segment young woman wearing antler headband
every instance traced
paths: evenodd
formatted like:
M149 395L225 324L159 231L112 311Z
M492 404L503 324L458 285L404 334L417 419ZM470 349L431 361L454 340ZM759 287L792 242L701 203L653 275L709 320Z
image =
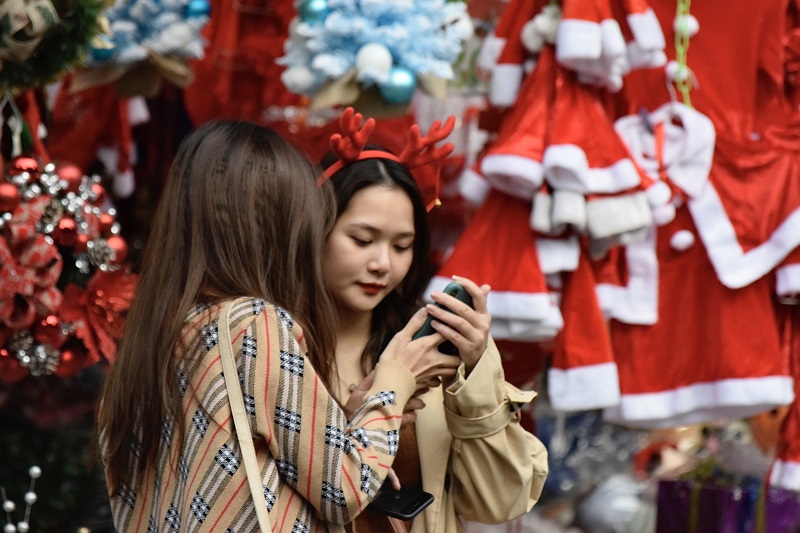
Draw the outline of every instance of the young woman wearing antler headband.
M410 340L426 317L423 309L387 344L371 385L347 405L337 403L332 304L323 283L321 259L324 238L332 220L333 196L321 194L313 182L318 169L273 131L250 123L225 120L206 123L183 141L172 166L154 221L138 287L117 357L106 378L98 424L114 523L118 531L240 532L335 531L358 515L383 483L394 460L394 446L406 401L433 376L453 377L458 363L436 351L436 338Z
M492 524L509 520L529 511L539 498L547 472L547 456L543 444L520 426L516 412L535 394L518 390L505 382L499 354L488 333L491 318L486 309L487 285L481 287L466 278L456 278L472 296L474 309L443 293L433 293L432 298L456 313L428 305L435 330L459 349L460 367L456 379L432 379L427 390L420 391L406 404L394 468L401 484L412 485L434 495L434 503L411 522L401 522L368 510L355 520L357 533L395 531L446 533L462 531L461 518ZM436 122L425 136L413 125L406 148L398 155L367 144L375 122L372 118L362 124L362 117L349 107L340 118L341 133L331 137L331 152L322 160L325 170L317 185L334 189L339 207L336 222L328 237L323 256L323 276L338 312L336 347L339 399L344 402L359 395L363 384L367 384L385 346L419 306L421 293L429 279L429 235L426 212L438 203L438 173L441 160L452 152L452 144L435 147L453 131L453 116L444 125Z

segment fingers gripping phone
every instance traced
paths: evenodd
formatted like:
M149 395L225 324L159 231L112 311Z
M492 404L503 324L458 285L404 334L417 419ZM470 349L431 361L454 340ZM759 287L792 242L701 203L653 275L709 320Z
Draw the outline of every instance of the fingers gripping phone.
M456 282L451 282L446 286L442 292L456 298L474 309L473 300L471 296L462 285ZM421 328L414 334L413 339L415 339L435 333L435 331L431 324L433 317L429 315ZM442 353L449 355L458 356L458 351L454 344L448 340L438 346L438 350ZM450 309L443 305L436 303L437 306L448 311L452 312Z
M401 490L395 490L392 486L391 481L386 480L375 497L368 506L369 509L405 521L413 519L434 501L433 495L415 488L407 486L401 486Z

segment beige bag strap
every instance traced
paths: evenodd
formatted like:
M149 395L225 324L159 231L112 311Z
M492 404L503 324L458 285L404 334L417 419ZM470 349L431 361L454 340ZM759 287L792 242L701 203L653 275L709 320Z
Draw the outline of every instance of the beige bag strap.
M221 359L233 420L241 451L248 481L259 525L261 532L271 532L268 510L261 483L261 477L256 458L255 450L248 417L245 410L245 405L240 386L237 369L230 339L229 318L230 312L236 301L226 304L221 313L218 331Z

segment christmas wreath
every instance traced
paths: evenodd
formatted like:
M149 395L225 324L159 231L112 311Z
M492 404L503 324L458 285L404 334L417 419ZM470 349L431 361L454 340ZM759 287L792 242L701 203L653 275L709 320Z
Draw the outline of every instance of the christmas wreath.
M6 2L0 8L0 57L2 61L0 72L0 85L12 89L22 89L42 85L55 79L69 67L84 59L92 39L101 32L102 24L101 14L105 6L105 0L64 0L55 6L48 0L37 0L29 3L18 3Z

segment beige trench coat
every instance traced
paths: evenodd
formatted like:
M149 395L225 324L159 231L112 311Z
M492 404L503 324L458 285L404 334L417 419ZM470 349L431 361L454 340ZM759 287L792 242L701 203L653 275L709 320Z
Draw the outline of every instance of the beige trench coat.
M434 495L435 501L414 521L412 533L457 533L463 530L461 519L485 523L501 523L526 514L539 499L548 470L547 452L541 441L520 426L518 412L520 405L531 401L536 393L520 390L505 382L500 355L491 338L488 348L467 379L463 379L463 364L458 381L445 390L440 387L431 390L422 398L427 407L417 412L416 429L424 490Z

